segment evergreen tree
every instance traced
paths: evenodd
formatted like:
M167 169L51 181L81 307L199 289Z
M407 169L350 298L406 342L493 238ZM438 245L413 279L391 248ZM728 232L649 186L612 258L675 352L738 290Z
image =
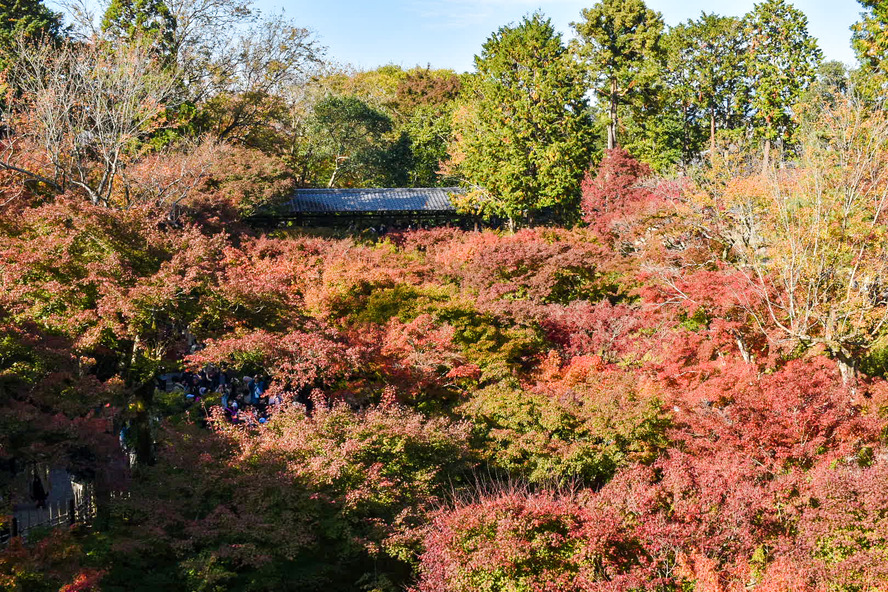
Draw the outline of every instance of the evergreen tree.
M602 0L593 7L582 11L584 22L572 24L581 39L579 52L586 60L593 78L596 94L609 109L608 140L608 150L616 147L620 104L631 103L635 97L644 100L645 92L657 79L662 69L663 53L660 42L665 28L660 13L648 9L642 0Z
M852 44L862 69L871 91L877 91L884 90L888 76L888 4L881 0L857 0L867 10L862 14L863 20L852 26L853 35Z
M62 37L62 25L61 14L54 12L47 8L41 0L0 0L0 70L7 65L4 55L8 55L13 38L18 35L25 35L35 39L45 36L56 41Z
M768 0L755 6L752 12L746 16L746 26L749 37L749 72L753 89L752 100L755 121L764 142L763 157L763 169L769 166L772 143L777 140L791 141L793 126L792 108L815 78L822 55L815 40L807 31L807 17L800 11L782 0Z
M102 31L126 42L141 41L149 43L157 54L167 60L173 60L176 52L175 41L176 20L164 0L111 0L103 16Z
M552 207L564 214L576 212L580 184L591 155L591 124L585 92L587 87L583 69L568 51L549 20L538 13L523 19L517 26L502 27L487 40L480 55L475 58L476 74L468 91L468 102L458 109L454 119L454 140L450 147L451 167L472 188L473 208L486 214L507 217L512 225L519 218Z
M710 158L714 155L717 130L741 125L745 115L749 110L749 89L746 77L746 53L748 44L741 21L734 17L725 17L703 12L697 21L689 20L672 28L666 38L668 82L676 103L681 108L685 125L684 144L686 157L698 154L702 148L699 141L708 135Z

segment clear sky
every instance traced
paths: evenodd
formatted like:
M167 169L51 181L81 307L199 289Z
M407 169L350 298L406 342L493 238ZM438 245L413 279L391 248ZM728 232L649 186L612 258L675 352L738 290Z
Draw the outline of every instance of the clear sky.
M313 30L328 49L328 59L368 70L391 62L406 67L430 65L434 68L451 68L458 71L472 71L474 56L491 33L502 26L516 21L539 8L568 39L573 34L569 23L579 20L581 9L593 5L595 0L257 0L256 4L265 12L276 12L282 9L300 25ZM855 62L850 45L850 25L859 19L860 5L854 0L795 0L794 5L808 15L810 33L817 37L827 59L851 64ZM713 1L699 0L645 0L648 6L662 13L667 24L672 25L698 16L703 11L726 15L741 16L753 8L754 0Z

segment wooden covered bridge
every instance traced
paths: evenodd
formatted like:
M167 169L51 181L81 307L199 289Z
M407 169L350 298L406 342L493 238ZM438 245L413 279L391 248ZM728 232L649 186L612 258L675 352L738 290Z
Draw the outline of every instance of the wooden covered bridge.
M249 219L253 222L262 225L278 225L286 223L302 226L333 226L405 228L423 226L436 226L448 224L461 226L472 225L475 221L474 217L458 214L451 200L451 196L463 193L463 189L456 187L442 188L371 188L349 189L298 189L286 203L263 209Z

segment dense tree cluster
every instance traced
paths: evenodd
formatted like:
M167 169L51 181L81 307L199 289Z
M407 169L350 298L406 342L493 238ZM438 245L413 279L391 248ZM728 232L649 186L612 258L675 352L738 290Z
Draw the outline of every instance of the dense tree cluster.
M67 28L38 2L17 2L5 14L0 177L0 534L28 499L21 480L47 466L65 469L96 502L89 524L30 530L0 547L0 587L11 590L172 590L659 591L878 590L888 587L888 441L888 225L888 120L881 109L884 14L873 2L854 33L863 73L822 64L799 12L781 0L767 0L742 19L708 15L665 31L661 17L637 0L604 0L583 12L576 43L567 45L541 14L498 29L481 49L474 74L391 66L360 72L328 67L312 34L282 18L260 19L247 5L213 0L114 0ZM523 223L522 229L426 229L380 233L250 227L244 218L298 186L423 185L459 181L471 186L464 207ZM207 368L269 378L266 395L278 401L262 421L234 421L222 411L221 393L204 392L199 402L161 383L160 376Z
M472 189L466 201L472 210L507 217L513 227L515 219L527 217L546 207L570 212L575 209L578 183L591 155L591 123L587 114L588 105L584 96L584 75L579 65L571 56L550 23L536 14L514 27L504 27L490 38L476 60L476 74L469 89L470 102L462 107L455 120L454 142L451 148L451 163Z
M783 194L818 182L817 146L790 178L735 177L723 192L662 180L621 150L612 151L583 185L588 229L535 228L508 234L443 229L392 234L383 240L317 238L300 232L271 238L237 226L228 171L212 172L174 226L156 205L118 211L71 197L46 202L38 195L16 202L0 219L2 232L0 388L4 409L0 458L60 463L94 483L99 511L93 530L14 543L0 554L0 571L11 587L33 581L109 589L322 589L515 590L675 589L707 585L728 589L884 585L885 522L883 408L888 396L878 323L853 324L885 313L882 299L814 300L802 326L795 295L847 289L841 266L855 265L862 277L876 277L880 260L843 235L811 223L803 192L790 196L798 226L785 226ZM230 424L210 396L197 407L176 394L154 389L153 376L183 363L190 368L224 365L236 373L271 376L270 392L286 401L265 423ZM145 462L127 470L115 433L124 424L148 434L134 445ZM801 263L807 240L829 244L830 254L790 270L803 286L782 283L785 256ZM852 209L836 224L872 224L874 220ZM718 205L732 199L753 200L744 222L737 207ZM831 323L844 323L856 348ZM189 353L189 336L205 345Z
M135 199L125 173L144 158L158 152L190 154L197 143L234 143L276 160L304 187L407 186L464 186L469 192L457 205L463 210L516 224L543 219L576 222L583 170L619 145L663 173L688 170L727 156L765 169L797 154L801 140L795 132L813 93L829 84L872 100L881 96L879 7L874 7L856 28L854 42L864 65L853 73L838 72L833 64L820 69L821 53L807 30L807 17L784 0L765 0L742 18L706 14L671 28L641 0L602 0L581 12L574 41L566 45L543 14L532 14L493 33L477 54L475 72L458 75L452 71L387 65L364 73L329 64L313 34L281 16L262 17L248 4L205 0L106 0L93 15L82 4L71 27L63 29L60 17L37 2L15 2L8 10L1 33L10 68L5 84L16 100L3 106L2 124L17 131L16 140L3 146L0 164L59 194L74 182L96 202L119 206Z

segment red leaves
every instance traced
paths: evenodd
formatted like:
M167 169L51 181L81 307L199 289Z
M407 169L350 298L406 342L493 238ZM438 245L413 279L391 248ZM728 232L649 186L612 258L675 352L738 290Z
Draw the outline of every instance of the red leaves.
M90 592L100 590L101 580L105 572L97 570L85 570L78 574L72 582L60 588L59 592Z
M575 301L567 306L551 305L546 308L546 315L540 324L551 341L559 345L569 357L595 355L605 362L610 363L615 362L632 350L637 339L634 335L634 331L642 326L637 312L628 306L622 304L614 306L607 299L594 304L584 301Z
M63 529L55 529L36 543L25 545L20 538L12 539L9 544L0 554L0 587L5 590L38 589L58 589L62 592L89 592L100 589L100 582L105 572L99 570L82 568L83 564L87 561L86 553L72 533Z
M499 301L525 300L539 304L552 302L567 303L578 298L597 298L611 288L602 280L599 266L603 252L601 248L587 240L581 233L559 230L527 229L510 236L499 236L493 233L467 234L462 241L438 245L433 249L432 257L440 273L458 280L462 286L476 290L482 303L492 307Z
M419 569L421 575L416 592L452 592L505 589L555 591L627 590L642 584L641 554L619 517L611 511L562 496L514 491L480 497L477 501L439 512L427 532Z
M838 572L849 582L863 573L877 581L877 571L861 567L871 559L868 543L861 543L856 533L861 532L881 550L884 527L878 512L860 514L853 508L884 508L886 500L865 484L883 469L860 467L879 446L884 422L853 403L833 363L823 359L793 361L774 373L761 375L754 366L738 362L716 365L722 369L689 389L677 388L666 398L674 413L675 427L669 434L675 445L650 468L641 467L620 473L600 493L624 512L637 518L637 534L656 562L665 561L678 550L685 554L685 576L723 590L741 590L751 579L765 586L787 586L805 590L810 582L831 582ZM853 532L854 543L849 548L847 534ZM847 489L836 486L841 479Z
M884 485L888 477L888 465L884 452L880 452L872 464L862 466L852 463L843 463L836 466L822 466L812 472L811 484L806 492L811 509L803 514L800 519L798 542L808 557L815 559L807 567L823 581L829 581L836 585L860 585L876 588L883 585L888 577L888 567L883 559L888 546L888 494Z
M643 183L651 177L652 172L649 166L634 159L622 147L607 151L594 178L588 173L582 184L582 195L581 204L584 220L589 223L592 230L603 242L610 245L617 241L631 239L633 233L640 230L632 226L646 214L651 213L650 208L658 205L654 192Z
M455 330L451 325L437 323L431 315L422 314L407 324L396 318L389 319L378 352L378 357L366 360L369 364L382 362L380 369L385 375L386 380L397 384L403 392L409 394L411 399L416 399L425 391L435 391L448 386L446 379L477 377L478 369L466 366L464 357L458 350L453 341Z
M187 573L219 565L221 581L260 573L278 585L276 566L330 557L340 573L365 573L385 563L403 562L383 574L407 572L426 526L419 590L479 590L510 586L536 590L613 590L659 586L717 590L817 588L830 583L883 587L888 539L883 383L862 382L855 393L845 388L832 361L810 356L797 359L774 345L763 298L743 275L718 262L705 239L655 252L664 209L677 198L644 183L645 168L615 152L585 196L592 230L529 229L510 235L442 230L406 233L376 244L314 238L239 238L236 242L197 226L163 227L148 209L117 213L63 200L2 219L0 280L0 395L6 412L0 422L0 448L5 455L63 456L64 448L28 434L28 429L98 452L109 451L109 415L94 408L131 393L131 371L150 375L162 363L179 362L190 332L205 346L185 360L192 367L224 363L242 374L265 374L279 391L315 393L312 415L295 406L276 413L267 424L231 426L217 421L216 432L180 424L159 442L161 463L142 472L132 497L120 503L133 539L119 538L115 552L158 553ZM542 487L555 481L583 489L576 497L511 490L434 512L475 466ZM90 586L90 574L57 585Z
M275 415L267 425L257 431L247 432L220 423L224 433L235 443L238 457L233 462L243 462L257 468L256 479L273 479L281 487L302 487L314 492L314 497L327 503L349 523L354 525L353 536L367 537L363 544L370 546L387 545L391 553L408 551L401 547L410 541L409 531L418 525L422 517L434 507L448 482L459 477L469 467L468 426L441 418L429 419L404 407L392 403L355 412L340 403L329 408L319 404L310 417L297 407L291 407Z
M752 366L740 363L725 367L721 375L713 377L681 395L678 405L677 420L687 423L687 432L696 435L685 441L685 450L703 458L711 458L713 454L739 454L768 471L779 472L791 465L808 466L816 460L831 460L853 454L859 447L873 444L879 440L880 420L866 414L854 404L833 363L821 358L805 362L797 361L791 362L778 372L760 377Z
M282 335L260 331L214 340L208 340L206 348L186 358L195 369L209 363L217 364L224 363L238 370L252 372L261 371L274 379L276 388L291 391L297 391L322 379L330 383L348 373L356 363L356 356L346 346L327 335L319 327L313 332L296 331Z

